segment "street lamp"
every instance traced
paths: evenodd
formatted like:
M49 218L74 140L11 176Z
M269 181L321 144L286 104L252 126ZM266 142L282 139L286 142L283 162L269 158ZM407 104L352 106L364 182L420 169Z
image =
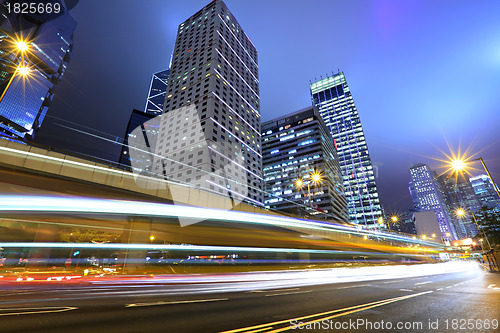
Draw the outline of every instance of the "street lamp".
M398 222L398 217L396 215L392 215L394 216L391 216L390 221L394 224ZM390 223L388 223L389 228L389 232L390 230L391 232Z
M25 78L29 77L30 71L29 67L28 67L24 65L19 65L11 77L9 81L5 87L2 94L0 96L0 101L1 103L3 99L8 90L17 74L19 74L23 77Z
M455 171L457 173L461 172L466 171L467 165L469 163L475 161L480 161L490 180L499 198L500 198L500 194L499 190L490 173L484 161L481 157L475 159L465 160L462 158L456 158L451 161L450 164L451 169Z
M491 246L488 239L486 235L483 231L479 226L477 220L473 211L471 210L469 210L478 229L484 239L486 239L487 245L488 243L488 248L491 249ZM458 208L455 212L456 215L460 218L464 217L466 214L466 213L465 209L461 208ZM482 238L480 241L482 242Z
M315 171L309 175L310 178L312 182L313 182L315 186L322 181L321 173L319 172ZM310 181L307 182L308 197L311 210L313 209L312 203L310 189ZM295 181L295 186L300 190L304 185L304 181L300 178Z
M30 73L30 69L26 66L20 66L17 68L17 72L19 72L22 76L26 76Z
M15 42L15 45L18 51L23 52L27 51L28 49L28 45L25 41L21 40L19 40Z
M9 81L3 90L3 92L0 96L0 101L1 103L6 93L13 81L17 74L19 74L23 77L27 77L30 73L30 71L28 67L23 64L25 63L24 54L29 50L29 45L26 41L21 38L16 38L13 42L14 47L13 48L12 53L16 53L15 56L16 59L15 64L22 63L16 67L15 71L11 77L10 77ZM21 57L19 57L18 53L21 53Z

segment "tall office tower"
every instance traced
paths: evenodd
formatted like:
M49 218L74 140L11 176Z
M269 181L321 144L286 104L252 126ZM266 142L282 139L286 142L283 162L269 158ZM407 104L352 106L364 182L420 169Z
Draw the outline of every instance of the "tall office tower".
M15 140L31 139L41 126L54 95L54 86L61 80L71 56L73 35L77 23L66 10L61 1L51 1L52 10L50 14L41 14L34 13L16 14L12 6L10 14L8 8L15 4L4 2L0 7L0 102L0 138Z
M152 171L153 157L155 149L156 139L159 129L159 118L155 120L156 115L139 110L134 109L131 114L124 138L124 142L118 163L137 174L147 174Z
M476 213L482 207L468 179L462 175L458 175L458 177L450 177L447 175L441 175L438 179L444 186L446 194L446 200L450 216L454 222L457 233L460 239L476 236L479 232L471 212ZM466 214L462 216L458 216L456 212L460 209L466 210Z
M416 164L410 168L410 179L409 188L414 206L416 212L434 211L438 222L441 233L441 237L448 240L453 239L458 239L457 233L447 207L444 190L437 180L437 175L426 164Z
M386 215L385 221L389 221L391 230L405 233L410 234L416 234L416 230L414 216L415 210L411 209L406 211L398 212L397 217L397 222L393 223L391 219L393 215Z
M168 179L186 183L229 197L236 201L241 200L262 206L262 169L259 89L257 55L256 49L223 1L216 0L211 2L179 26L170 71L170 76L157 146L157 155L163 156L155 161L154 170Z
M168 69L153 74L148 95L144 112L155 115L161 115L163 112L166 91L168 86L168 82L170 70Z
M343 72L340 72L310 84L313 104L317 107L337 145L337 150L343 177L343 182L349 215L349 222L365 225L367 227L375 227L377 219L383 215L373 168L364 134L356 107Z
M493 184L488 176L484 174L478 176L470 178L470 182L476 195L479 198L481 206L485 206L489 208L495 208L500 210L500 200Z
M152 172L153 156L159 127L160 119L153 120L155 116L162 116L166 90L168 86L170 69L153 73L144 112L134 109L130 117L124 137L122 148L119 159L119 163L127 168L131 168L133 172L142 173L145 171ZM139 134L139 139L136 135Z
M344 195L340 166L335 146L328 129L316 108L311 106L290 114L262 123L263 155L263 168L265 189L264 203L267 208L297 214L303 212L316 217L335 221L348 222L347 207ZM320 177L316 183L312 178L313 173Z

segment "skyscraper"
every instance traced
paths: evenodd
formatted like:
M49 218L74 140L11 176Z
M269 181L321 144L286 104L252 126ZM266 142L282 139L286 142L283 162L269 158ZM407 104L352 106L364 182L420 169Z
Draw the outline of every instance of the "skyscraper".
M485 206L489 208L495 208L500 210L500 199L496 192L493 184L488 176L484 174L473 177L470 178L470 182L475 193L480 201L481 206Z
M370 227L375 227L377 219L383 215L379 196L375 180L375 176L366 141L359 116L351 93L343 72L340 72L310 84L310 88L313 104L317 107L337 145L337 150L343 177L343 181L350 222Z
M458 175L456 178L443 174L438 179L444 186L446 194L446 200L450 216L454 222L455 228L460 239L476 236L479 232L476 224L473 219L471 212L477 213L481 207L481 205L468 179L462 175ZM466 210L467 214L461 216L456 213L460 209Z
M155 120L157 116L154 114L134 109L131 114L124 138L124 142L120 156L119 163L125 167L138 174L150 173L152 170L152 163L153 165L156 140L159 129L159 119Z
M458 239L457 233L447 207L445 195L444 191L437 180L437 175L426 164L416 164L410 168L410 178L409 189L413 201L414 207L417 212L434 211L438 222L442 237L445 239Z
M150 87L148 95L144 112L154 115L162 115L163 111L167 87L168 87L168 83L170 70L167 69L162 71L154 73L151 80Z
M119 163L126 167L131 167L134 172L141 173L145 171L150 172L152 171L153 158L157 136L158 135L160 119L153 120L156 116L162 116L166 90L168 86L170 69L167 69L153 74L144 111L133 110L124 136L121 154L120 153ZM141 138L134 137L139 134Z
M5 4L0 5L0 29L2 33L0 40L0 138L15 140L32 138L41 125L54 95L54 86L61 80L71 56L73 35L77 23L66 10L61 1L52 1L51 5L59 4L58 11L53 10L50 14L27 13L23 14L8 13Z
M265 188L264 201L265 206L272 209L292 213L299 213L303 212L316 217L335 221L348 222L347 208L344 193L341 170L334 142L323 120L314 105L295 112L266 122L262 123L263 155L263 168ZM320 179L316 182L312 181L312 174L317 174ZM301 180L302 184L296 182Z
M260 106L257 50L222 0L216 0L211 2L180 25L178 29L168 85L156 153L162 157L155 160L154 171L170 180L184 182L222 195L226 195L235 200L242 200L255 204L262 205L262 191L263 187L260 122Z

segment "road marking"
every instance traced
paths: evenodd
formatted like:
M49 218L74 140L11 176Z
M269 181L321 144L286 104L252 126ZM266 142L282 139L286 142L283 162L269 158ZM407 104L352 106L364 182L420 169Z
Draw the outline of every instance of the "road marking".
M254 330L246 332L247 333L254 333L267 331L271 329L273 329L272 325L271 327L268 327L261 329Z
M209 302L222 301L226 301L229 299L227 298L221 298L219 299L214 299L194 300L174 301L164 301L145 303L134 303L125 305L125 307L143 307L147 306L168 305L175 304L196 303Z
M395 283L399 282L403 282L405 280L395 280L397 281L392 281L382 282L385 284Z
M346 289L360 287L371 286L369 285L357 285L355 286L341 287L335 289Z
M398 289L401 291L412 291L414 290L404 289Z
M40 307L38 308L8 308L0 309L0 317L1 316L20 315L31 314L52 313L69 311L79 309L76 307ZM21 312L1 313L1 312L6 311L14 311L12 310L19 311Z
M443 290L443 288L437 288L439 289L435 289L438 290Z
M272 290L257 290L249 291L246 293L258 293L269 292L274 289L271 289ZM273 290L276 291L287 291L298 290L301 288L289 288L287 289L275 289Z
M425 282L417 283L414 285L421 285L425 284L432 283L432 281L427 281Z
M280 293L264 295L265 297L278 296L284 295L299 294L313 292L310 290L308 291L291 292L285 293Z
M434 291L427 291L424 292L377 301L335 310L289 319L258 325L221 332L222 333L254 332L258 329L270 327L281 324L286 324L287 326L275 329L271 331L266 331L266 333L273 333L280 332L292 329L290 322L294 320L298 322L301 320L324 316L326 315L326 317L312 320L304 324L312 323L339 317L358 312L392 303L427 294Z

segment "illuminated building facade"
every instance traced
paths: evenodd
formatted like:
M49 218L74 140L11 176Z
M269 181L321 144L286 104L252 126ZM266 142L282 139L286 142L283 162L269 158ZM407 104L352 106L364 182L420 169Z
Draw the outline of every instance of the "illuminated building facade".
M262 192L263 188L260 122L260 106L257 50L222 0L216 0L211 2L184 22L179 26L170 70L170 76L157 146L157 155L162 156L154 161L154 171L170 180L186 183L236 200L241 200L257 205L262 205Z
M441 234L447 240L459 238L456 231L446 203L446 195L442 186L437 179L437 175L426 164L416 164L410 168L410 179L409 188L416 213L417 212L433 211L435 213L439 226Z
M167 69L153 74L144 111L134 109L128 123L124 138L124 142L118 163L128 168L132 167L133 171L137 173L152 172L153 157L159 126L160 119L152 120L157 116L162 116L166 90L168 86L168 82L170 70ZM137 135L142 136L141 140L138 140ZM131 155L130 149L134 150Z
M477 213L481 207L480 201L474 192L473 188L469 180L462 175L459 175L455 178L444 174L438 178L445 188L447 205L450 213L450 216L454 222L458 237L462 239L476 236L479 232L476 224L473 219L471 212ZM463 209L467 214L460 216L456 213L459 209Z
M5 4L0 5L0 32L0 138L17 141L32 138L41 125L54 96L54 87L61 79L66 69L72 52L73 32L76 27L76 22L59 1L52 1L61 5L59 13L43 14L8 14Z
M484 174L478 176L470 178L470 182L474 191L476 195L480 201L481 206L485 206L489 208L494 208L500 211L500 199L496 192L493 184L488 176Z
M337 150L343 177L343 182L350 222L372 228L376 226L377 219L383 215L379 196L375 180L375 175L361 123L353 98L343 72L340 72L310 84L310 89L313 103L318 109L337 145Z
M153 74L150 85L150 87L144 112L149 114L156 115L161 115L163 112L166 91L168 86L168 82L170 70L168 69Z
M155 116L157 115L134 109L128 123L120 156L119 163L125 167L130 168L135 173L142 174L152 172L151 168L153 161L153 156L155 148L156 140L159 128L159 121L154 121ZM142 137L137 138L138 135Z
M333 140L328 129L316 108L312 106L293 113L262 123L263 157L263 169L265 189L264 200L265 206L271 209L299 215L313 215L317 218L321 218L335 221L348 222L347 207L345 198L339 161ZM313 182L311 174L318 174L321 179L317 182ZM299 179L302 183L296 184Z

